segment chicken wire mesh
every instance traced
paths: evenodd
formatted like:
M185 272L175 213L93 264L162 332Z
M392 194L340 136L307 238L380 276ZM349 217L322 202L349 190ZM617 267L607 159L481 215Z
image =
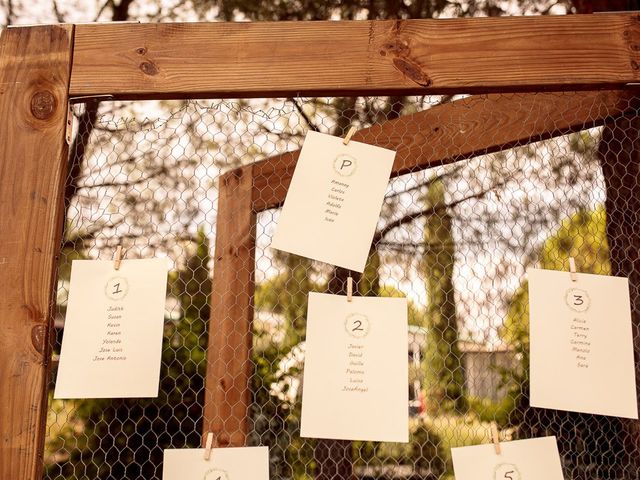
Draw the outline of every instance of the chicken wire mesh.
M640 314L637 292L640 283L634 236L640 225L636 200L638 127L634 96L625 94L614 106L598 95L568 92L474 96L488 113L500 103L516 114L481 125L485 144L500 146L471 154L469 125L451 123L449 112L459 110L475 119L464 96L323 98L139 102L91 102L75 107L76 125L65 192L66 222L60 259L53 353L55 367L62 337L71 261L83 258L111 259L117 245L123 245L127 258L166 257L170 260L159 397L155 399L53 400L50 395L44 462L46 479L161 479L163 449L201 446L208 336L218 334L209 324L219 176L229 170L299 148L308 129L342 136L352 124L361 129L412 114L407 127L382 131L431 161L462 160L426 169L417 165L390 181L367 267L356 280L360 295L405 296L409 299L409 390L410 442L406 444L367 442L321 442L299 436L307 293L314 291L343 292L344 270L269 248L279 213L278 208L257 212L253 346L249 361L251 370L247 444L270 446L270 474L273 479L347 478L370 479L453 479L450 448L490 442L490 422L497 422L505 439L557 435L566 479L638 479L638 425L623 419L528 408L528 301L525 270L529 266L566 270L571 255L582 272L631 275L634 319ZM445 131L437 147L408 127L428 110L436 114L432 132ZM542 125L541 131L505 142L505 131L529 119ZM534 96L553 106L553 113L530 106ZM586 114L566 128L563 119L576 117L576 100Z

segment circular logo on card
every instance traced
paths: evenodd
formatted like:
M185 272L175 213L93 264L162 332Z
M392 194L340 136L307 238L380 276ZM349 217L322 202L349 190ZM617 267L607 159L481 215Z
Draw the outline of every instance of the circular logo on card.
M204 473L206 474L203 476L203 480L229 480L229 478L227 472L222 470L216 469L211 469Z
M363 314L357 313L353 313L348 315L345 319L345 329L349 335L355 338L363 338L367 336L370 330L370 324L367 316Z
M108 298L112 300L121 300L127 296L128 290L128 284L127 280L123 277L116 276L109 279L105 286L105 293Z
M508 463L503 463L498 465L497 465L494 471L494 480L521 480L522 477L518 469L515 465Z
M590 298L588 292L584 290L575 288L571 288L566 291L565 296L565 302L569 308L576 312L582 313L587 311L590 307Z
M335 159L333 165L335 172L344 177L348 177L354 174L357 168L357 162L355 158L349 155L345 154L339 154Z

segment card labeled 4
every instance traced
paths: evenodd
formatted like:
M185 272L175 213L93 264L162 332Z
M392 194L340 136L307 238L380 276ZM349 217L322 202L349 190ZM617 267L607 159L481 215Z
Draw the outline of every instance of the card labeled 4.
M204 449L168 449L164 451L163 474L163 480L183 480L187 479L202 480L269 480L269 460L267 447L248 447L244 448L217 448L211 450L210 460L204 460Z
M455 448L451 449L454 471L456 480L564 480L555 436L539 438L501 443L501 454L497 455L493 444L487 444L475 446Z
M309 297L301 418L301 437L353 440L408 442L408 363L407 359L408 337L407 302L405 298L354 297L350 303L345 296L311 293Z
M360 272L364 269L379 216L395 155L393 151L353 141L344 146L341 138L315 132L308 132L278 221L272 244L273 248Z
M168 266L165 259L124 260L117 271L112 261L75 260L72 264L67 310L54 398L134 398L157 397L158 393Z
M632 330L628 281L626 278L578 273L574 282L568 272L533 269L528 270L530 309L530 405L536 407L638 419Z

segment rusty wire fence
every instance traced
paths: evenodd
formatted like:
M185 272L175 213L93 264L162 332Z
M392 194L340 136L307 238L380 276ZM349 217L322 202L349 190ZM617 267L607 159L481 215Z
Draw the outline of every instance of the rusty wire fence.
M567 479L638 479L637 425L625 420L528 408L528 313L525 269L530 266L566 270L569 255L575 257L580 271L612 274L606 227L605 201L612 193L625 197L602 173L636 158L637 128L632 96L609 111L601 96L582 99L582 109L592 113L566 131L519 138L501 150L426 169L416 168L390 181L367 269L358 282L358 294L409 297L410 334L408 343L410 444L351 442L344 453L354 479L453 479L450 448L489 442L491 421L497 421L506 439L556 434ZM75 106L76 128L65 195L67 214L60 262L55 327L54 368L62 337L71 260L82 258L110 259L120 243L129 258L161 256L171 260L166 308L160 395L157 399L50 400L44 462L46 479L161 479L163 448L199 447L201 441L208 336L218 332L208 329L217 209L217 179L223 172L300 147L309 128L342 136L351 124L361 128L432 109L466 109L462 96L392 97L88 103ZM271 479L321 479L322 466L313 440L299 438L299 430L307 293L326 290L334 267L270 249L279 211L274 208L257 214L253 339L251 389L248 444L270 446ZM489 108L496 101L521 113L482 127L489 142L525 119L543 115L542 110L521 111L531 95L480 96ZM451 116L445 115L431 127L449 132L439 141L452 161L473 141L464 127L447 124ZM551 94L557 120L539 118L549 133L565 117L576 116L570 102L584 96L581 92ZM637 212L627 216L621 232L640 228ZM409 129L391 132L403 142L417 142ZM436 149L426 138L420 146L426 158ZM635 165L624 182L636 182Z

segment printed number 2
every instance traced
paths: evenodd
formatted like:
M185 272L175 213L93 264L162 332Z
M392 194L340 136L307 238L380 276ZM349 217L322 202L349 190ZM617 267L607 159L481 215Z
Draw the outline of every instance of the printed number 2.
M354 331L364 331L364 329L362 327L362 321L358 320L356 320L355 319L354 324L358 324L351 330Z
M574 300L574 302L573 302L575 306L580 306L584 304L584 301L582 295L573 294Z
M114 295L122 292L122 290L120 290L120 283L116 283L115 285L114 283L114 291L111 293L114 294Z
M514 480L511 474L516 473L513 471L509 471L504 473L504 478L510 480Z

